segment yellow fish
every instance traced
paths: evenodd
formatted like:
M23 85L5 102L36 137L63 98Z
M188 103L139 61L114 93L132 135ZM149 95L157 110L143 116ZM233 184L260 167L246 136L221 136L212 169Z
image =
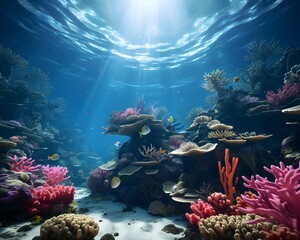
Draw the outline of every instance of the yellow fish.
M236 82L234 83L239 82L240 78L237 76L233 78L233 82Z
M111 188L116 188L120 185L121 181L119 176L114 176L111 180Z
M173 121L173 117L171 115L168 119L167 117L167 121L170 123L174 122Z
M163 154L167 153L167 150L163 149L160 149L160 153Z
M55 153L51 156L48 156L48 160L53 160L54 161L59 160L60 156L59 158L59 154Z
M150 133L151 131L151 130L148 125L144 125L142 128L142 129L139 133L140 137L141 137Z

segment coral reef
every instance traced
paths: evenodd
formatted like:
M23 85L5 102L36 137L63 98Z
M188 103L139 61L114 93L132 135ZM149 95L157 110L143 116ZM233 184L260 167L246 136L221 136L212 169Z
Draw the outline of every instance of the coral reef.
M61 240L68 239L87 240L91 240L98 235L99 231L99 226L94 219L85 215L73 214L63 214L56 217L53 217L47 220L41 225L40 232L40 240Z

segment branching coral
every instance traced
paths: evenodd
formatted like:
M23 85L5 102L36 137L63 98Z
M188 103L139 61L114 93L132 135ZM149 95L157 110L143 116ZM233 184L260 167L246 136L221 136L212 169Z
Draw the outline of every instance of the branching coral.
M235 185L236 185L238 181L238 177L236 177L234 182L233 183L233 178L236 168L238 164L238 158L233 157L232 160L232 165L230 165L229 158L229 149L226 148L225 151L225 157L224 162L225 160L225 166L223 167L222 168L221 163L222 162L218 161L218 166L220 178L220 180L226 195L232 204L233 204L233 196L236 190L235 189Z
M154 146L151 143L150 147L146 147L145 145L142 145L143 150L139 149L138 149L141 155L146 158L150 160L151 161L161 161L164 155L162 149L156 150Z
M37 92L41 93L46 95L49 94L52 88L49 81L49 74L47 73L43 70L39 68L35 67L33 67L31 71L28 74L28 76L25 80L28 87L34 91Z
M57 185L63 181L69 178L64 176L68 173L68 171L66 167L57 166L55 167L51 167L48 165L44 166L42 166L42 171L46 180L46 183L51 186Z
M247 60L249 60L253 62L260 62L258 61L264 62L266 61L275 55L283 53L285 49L284 49L279 45L279 41L270 40L272 41L270 41L262 40L258 42L256 41L255 41L251 43L247 46L247 51L248 55L244 57Z
M245 181L244 186L255 190L258 194L258 196L254 198L249 198L248 196L242 195L242 197L249 207L243 208L238 208L241 212L258 214L264 216L254 222L269 220L275 220L280 223L282 223L291 228L299 232L300 230L300 207L299 209L300 201L300 161L298 168L294 169L293 166L285 166L281 161L279 167L272 165L270 168L264 167L264 169L275 177L275 181L273 182L256 174L256 180L253 175L250 180L243 176Z
M112 125L119 125L125 122L126 122L127 117L128 117L132 115L136 115L140 114L140 109L134 108L128 108L124 111L117 111L111 114L109 122Z
M204 82L202 86L207 90L213 92L217 92L218 94L223 91L225 86L229 83L229 79L226 76L226 72L223 70L217 69L209 73L205 73L204 78L205 81Z
M1 61L0 72L2 76L3 77L7 80L11 77L12 73L18 69L22 69L26 67L28 63L27 61L18 54L14 53L11 49L7 48L0 44L0 59Z
M278 89L278 91L279 92L275 93L272 91L268 91L266 95L266 100L273 105L278 107L288 103L288 101L300 96L300 83L297 83L293 84L286 84L281 88L283 89Z
M14 157L10 157L9 155L9 159L13 162L7 164L11 167L11 170L18 172L34 172L39 170L40 165L33 166L33 163L36 161L31 158L28 158L24 156L20 158L19 158L15 155Z

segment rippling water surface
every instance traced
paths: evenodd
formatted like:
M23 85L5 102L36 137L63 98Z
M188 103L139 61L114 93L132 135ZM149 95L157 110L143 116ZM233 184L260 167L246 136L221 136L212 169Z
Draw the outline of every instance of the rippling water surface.
M88 1L72 0L45 1L23 0L18 0L19 3L38 18L38 26L46 31L50 31L62 39L63 43L68 47L78 49L89 59L110 56L124 61L124 65L130 68L141 68L151 70L157 70L163 68L177 68L186 63L194 62L205 57L212 45L227 33L243 26L243 32L236 32L229 38L233 39L247 33L247 24L277 8L284 0L271 1L243 0L212 0L208 1L202 0L114 0L106 1L92 0ZM18 23L27 29L32 29L30 19Z

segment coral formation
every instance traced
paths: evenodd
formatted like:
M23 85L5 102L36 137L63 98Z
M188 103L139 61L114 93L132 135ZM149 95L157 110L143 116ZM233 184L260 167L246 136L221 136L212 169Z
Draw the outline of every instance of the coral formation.
M300 232L300 212L299 208L300 202L300 190L299 186L300 180L300 162L296 170L291 166L286 166L280 161L279 167L272 165L270 168L264 167L266 171L272 174L275 178L274 182L273 182L256 174L256 179L252 175L250 180L243 176L245 181L244 186L254 190L259 194L254 198L249 198L248 196L242 195L242 199L247 203L248 207L243 208L239 208L240 211L246 213L255 213L263 216L263 217L255 220L255 222L270 220L271 221L276 221L285 225L296 231Z
M285 85L287 83L296 83L300 81L300 64L297 64L293 66L289 72L285 73L284 81Z
M40 232L40 240L61 240L68 239L87 240L91 240L98 235L99 231L99 226L94 219L90 217L85 215L73 214L63 214L56 217L53 217L47 220L41 225Z
M199 228L200 232L204 238L204 239L209 240L218 240L247 239L261 239L261 237L264 233L262 232L272 230L273 224L267 222L255 224L247 224L247 222L252 221L258 218L258 216L249 214L240 216L238 215L231 216L220 214L219 215L213 216L202 220L199 224Z
M32 214L47 214L51 212L54 213L60 213L65 210L66 207L73 201L75 193L75 187L73 186L55 185L57 186L43 186L35 188L34 187L31 191L33 199L32 205L29 208L29 212Z
M222 185L226 195L232 205L233 203L233 198L235 191L236 193L235 185L237 185L238 179L238 177L235 178L235 180L233 180L233 177L235 173L237 165L238 165L238 158L234 157L232 159L232 164L230 164L229 159L229 149L226 148L225 151L225 158L224 156L225 166L223 167L222 168L221 163L222 162L218 161L218 166L220 178L220 181Z
M229 80L226 76L226 72L223 70L217 69L209 73L205 73L204 78L203 88L204 88L209 91L216 92L220 95L224 91L224 87L229 83Z
M9 159L13 162L8 164L11 168L11 170L18 172L34 172L39 170L40 165L33 166L33 163L36 161L31 158L28 158L24 156L20 158L18 158L15 154L14 157L10 157L9 155Z
M53 186L60 184L63 181L68 179L70 177L65 177L68 172L67 168L59 166L51 167L48 165L44 166L42 166L42 172L44 176L45 180L48 185Z
M186 217L192 225L193 224L198 225L201 221L203 219L207 218L211 216L216 215L216 213L214 209L209 203L205 203L205 202L199 199L198 199L197 203L193 202L192 201L190 207L193 212L192 214L186 213L185 215Z

